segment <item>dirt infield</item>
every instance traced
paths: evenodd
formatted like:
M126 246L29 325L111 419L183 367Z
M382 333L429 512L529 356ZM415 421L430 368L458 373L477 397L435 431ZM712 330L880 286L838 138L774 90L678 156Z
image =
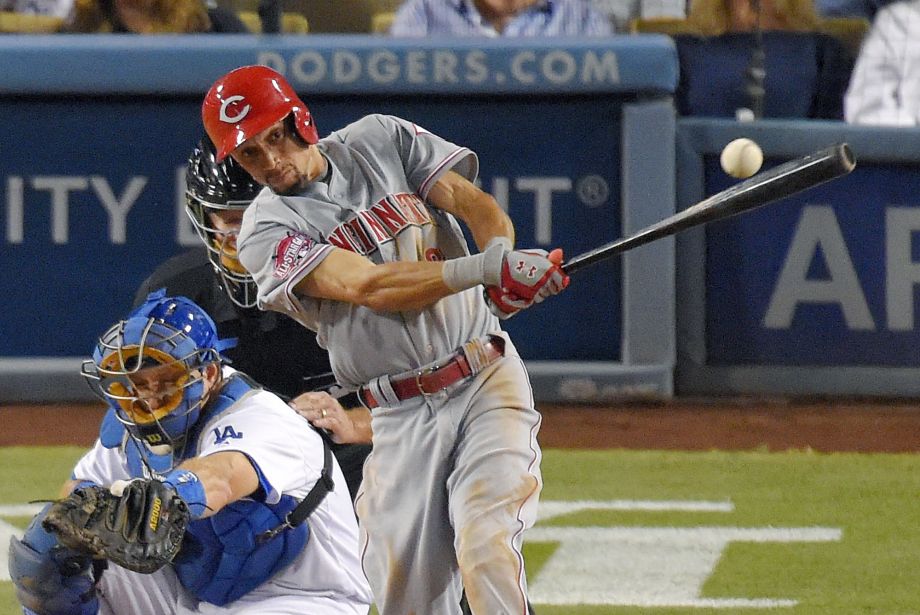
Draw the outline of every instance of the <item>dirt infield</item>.
M603 406L540 405L544 418L539 438L544 448L609 448L686 450L811 449L819 451L892 452L914 452L920 449L920 400L772 400L754 399L706 400L694 399L659 402L632 402ZM40 405L36 406L8 406L0 409L3 427L0 431L0 446L73 444L89 446L95 438L103 411L99 405Z

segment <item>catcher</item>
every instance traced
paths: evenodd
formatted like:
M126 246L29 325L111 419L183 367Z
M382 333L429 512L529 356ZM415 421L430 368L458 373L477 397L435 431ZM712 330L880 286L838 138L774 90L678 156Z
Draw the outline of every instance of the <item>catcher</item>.
M258 387L246 376L223 364L221 353L233 343L218 338L214 322L199 306L184 297L168 297L160 290L100 337L91 360L84 362L83 374L109 407L95 446L77 463L62 500L47 505L30 524L21 540L11 539L9 565L18 598L27 614L50 615L147 615L231 612L239 614L299 613L356 615L368 613L372 595L359 565L358 528L342 472L321 436L279 397Z

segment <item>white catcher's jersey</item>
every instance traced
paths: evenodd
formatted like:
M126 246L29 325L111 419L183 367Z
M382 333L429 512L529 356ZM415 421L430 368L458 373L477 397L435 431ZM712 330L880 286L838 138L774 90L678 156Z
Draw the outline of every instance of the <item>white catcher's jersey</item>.
M293 287L321 263L333 249L344 249L360 253L376 263L452 259L470 254L456 218L424 202L430 189L443 174L451 169L473 181L479 170L474 152L451 143L410 122L391 116L370 114L323 139L316 145L328 161L332 172L326 181L314 181L299 196L279 196L265 188L246 210L238 240L241 261L258 283L260 307L282 311L318 333L318 342L329 350L332 367L340 384L353 389L377 377L413 369L445 356L469 340L500 330L497 318L488 311L479 286L447 297L422 310L379 313L359 305L294 296Z
M246 455L256 467L268 504L277 503L284 494L301 500L320 477L324 459L324 450L320 435L301 417L274 394L257 388L254 393L245 396L205 425L197 443L198 458L225 451L237 451ZM267 599L274 595L339 597L347 602L370 604L372 597L360 564L357 521L342 472L333 458L333 477L335 489L327 495L308 519L311 535L303 553L281 572L239 600ZM107 449L97 440L93 448L78 461L73 472L74 478L108 486L117 480L132 479L122 446ZM223 375L228 378L235 370L225 366Z

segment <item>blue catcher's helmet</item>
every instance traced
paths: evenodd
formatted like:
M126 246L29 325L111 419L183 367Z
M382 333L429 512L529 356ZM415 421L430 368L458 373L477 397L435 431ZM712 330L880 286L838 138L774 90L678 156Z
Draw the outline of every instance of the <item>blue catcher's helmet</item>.
M233 346L236 340L219 340L214 322L202 308L185 297L166 297L165 289L150 293L144 303L106 331L98 340L92 359L84 362L82 373L96 394L108 403L132 436L144 441L155 454L167 454L183 444L185 436L198 420L209 393L204 384L205 371L208 365L222 363L221 351Z

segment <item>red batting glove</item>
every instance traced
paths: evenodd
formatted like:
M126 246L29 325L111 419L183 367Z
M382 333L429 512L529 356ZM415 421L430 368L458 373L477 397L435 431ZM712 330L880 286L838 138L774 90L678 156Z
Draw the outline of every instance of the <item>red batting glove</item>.
M517 298L534 302L542 302L546 297L560 293L569 284L569 278L561 268L563 255L561 249L556 249L551 253L538 249L510 251L505 254L501 275L501 291Z
M505 320L513 316L534 303L532 301L524 300L505 292L500 288L496 286L490 286L485 289L485 299L490 311L500 319Z

